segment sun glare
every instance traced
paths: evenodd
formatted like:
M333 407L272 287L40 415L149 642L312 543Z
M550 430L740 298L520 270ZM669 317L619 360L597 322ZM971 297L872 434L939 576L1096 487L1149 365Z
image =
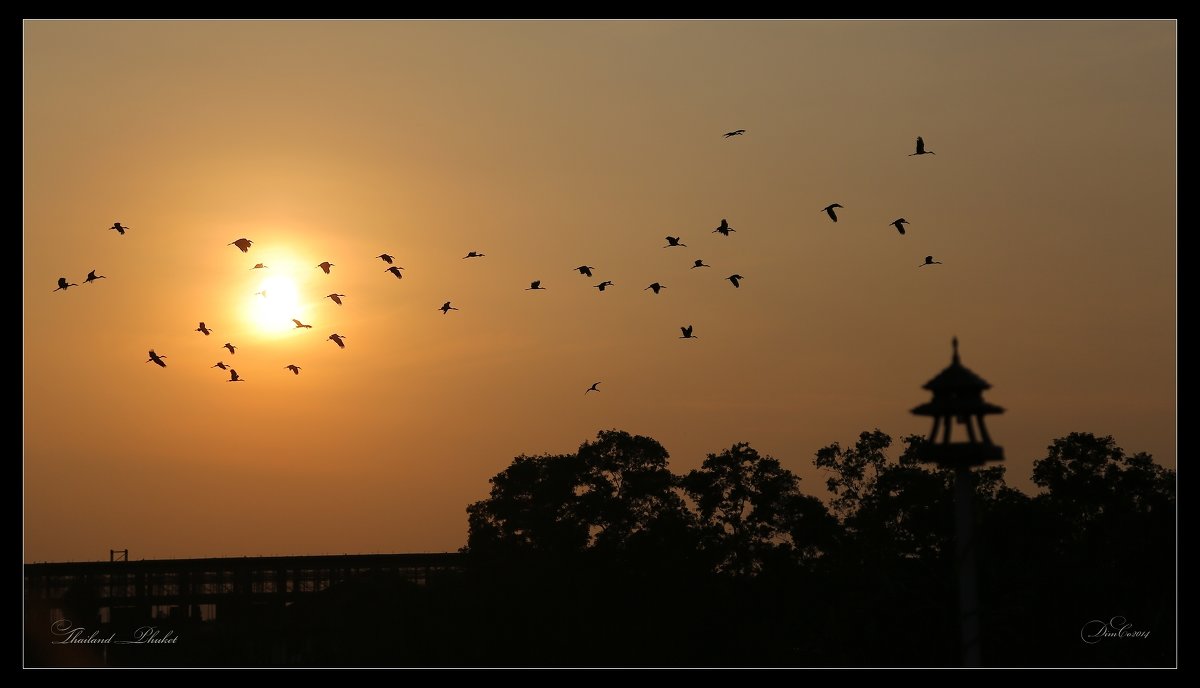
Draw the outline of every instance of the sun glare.
M264 333L278 333L294 329L295 325L292 319L300 317L299 298L295 282L286 276L272 275L262 280L251 307L251 320Z

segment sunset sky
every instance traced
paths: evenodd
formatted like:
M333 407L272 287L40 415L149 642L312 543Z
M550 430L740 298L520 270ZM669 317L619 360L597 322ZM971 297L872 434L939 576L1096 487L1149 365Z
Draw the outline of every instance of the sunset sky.
M824 497L824 475L811 465L817 449L877 427L896 438L930 429L908 410L930 398L920 386L948 364L955 335L965 364L994 385L985 397L1008 411L987 421L994 440L1005 447L1009 483L1031 493L1030 468L1052 440L1074 431L1096 432L1175 467L1177 367L1177 23L1164 21L25 21L23 25L23 473L25 562L106 559L111 547L141 558L457 550L466 540L466 509L517 454L566 453L610 427L658 439L678 474L744 440L800 475L807 493ZM391 276L378 254L394 254L404 279ZM919 134L935 155L909 156ZM150 348L167 357L165 369L146 361ZM712 232L724 217L736 231L727 237ZM228 244L243 236L254 242L247 254ZM687 248L663 248L666 235L680 236ZM53 292L60 275L80 286ZM821 208L841 203L836 225ZM245 379L233 385L218 360ZM906 217L904 237L888 224ZM82 284L90 269L107 278Z

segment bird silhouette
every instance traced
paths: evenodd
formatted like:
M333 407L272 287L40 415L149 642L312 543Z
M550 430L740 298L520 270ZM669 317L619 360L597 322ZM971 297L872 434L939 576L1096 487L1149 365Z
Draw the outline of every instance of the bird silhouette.
M447 300L441 307L437 309L442 311L444 315L448 313L449 310L460 310L451 306L451 302Z
M257 263L249 269L252 269L250 270L259 269L264 269L269 267L262 263Z
M918 266L921 267L926 265L941 264L943 262L933 260L933 256L930 255L925 257L925 261Z
M236 353L236 346L228 342L226 342L223 346L229 350L232 356Z
M680 243L680 237L667 236L665 239L668 243L664 248L671 247L686 247L686 244Z
M122 226L120 222L115 222L109 229L117 230L120 235L124 235L126 230L131 228L127 226Z
M393 274L398 280L403 278L401 271L403 269L397 266L393 266L386 269L385 272L389 272Z
M594 285L598 290L602 292L609 286L613 286L613 282L607 280L600 283L601 284Z
M223 370L229 369L228 368L228 366L221 361L219 361L214 365L209 367L219 368Z
M305 324L298 320L293 318L292 320L295 324L295 329L306 328L311 329L312 327L311 325Z
M390 265L393 263L394 258L395 257L385 253L375 256L380 259L384 262Z
M267 290L261 290L263 291L255 292L255 295L259 295L263 297L263 298L267 298L267 294L268 294Z
M691 266L691 269L699 268L704 267L712 267L702 262L704 261L700 259L696 259L693 266Z
M323 270L325 274L330 274L330 268L335 265L327 261L323 262L314 267L318 267Z
M240 252L246 253L251 246L253 242L251 240L244 238L240 238L226 245L232 245L237 247L242 251Z
M728 237L730 233L736 231L729 226L726 219L722 219L719 227L713 230L714 233L719 233L724 236Z
M679 338L699 338L692 334L693 330L693 325L689 325L680 328L683 335Z
M302 368L293 364L286 365L284 368L289 370L297 376Z
M58 287L51 291L65 290L70 287L77 286L79 285L72 283L68 283L66 277L60 277L58 280Z
M745 278L738 274L734 274L726 278L728 280L732 283L735 288L740 288L739 280L743 279Z
M524 290L544 290L545 288L541 286L541 280L535 280L531 282L531 286Z
M896 228L900 235L905 235L905 230L904 225L908 223L907 219L902 218L898 218L891 223L890 224Z
M330 293L332 294L326 295L326 298L330 298L334 303L340 306L342 303L341 298L347 296L344 294Z
M91 283L99 279L103 279L107 277L102 275L96 275L96 270L90 270L85 280L85 284Z
M936 154L932 151L927 151L922 137L918 136L916 140L916 149L914 153L909 155L909 157L918 155L931 154Z
M230 378L227 382L237 382L244 381L239 375L235 369L230 368L229 370L230 374Z
M837 203L833 203L823 208L823 211L827 213L830 218L833 222L837 222L838 220L837 216L834 210L836 208L843 208L843 206Z
M199 327L194 331L200 332L206 336L211 335L211 331L206 325L204 321L199 321Z
M744 135L747 130L741 129L731 131L724 134L722 138L729 138L735 136Z
M643 290L652 290L655 294L659 294L660 290L666 288L665 285L661 285L660 283L656 282L651 284Z
M594 382L585 392L585 396L589 392L595 391L599 393L598 386L602 382Z
M164 360L167 356L163 355L158 355L152 348L149 352L149 357L146 362L153 362L161 367L165 368L166 364Z
M592 277L593 275L591 271L595 268L592 266L582 265L574 269L579 271L583 275L588 277Z
M342 339L346 338L342 335L334 333L327 338L332 341L339 346L339 348L345 349L345 345Z
M472 258L484 257L486 255L475 251L470 251L467 255L463 257L463 259Z

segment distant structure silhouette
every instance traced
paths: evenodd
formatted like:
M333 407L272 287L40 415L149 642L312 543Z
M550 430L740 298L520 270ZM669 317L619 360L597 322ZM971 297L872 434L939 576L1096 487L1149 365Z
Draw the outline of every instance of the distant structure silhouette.
M302 368L293 364L286 365L284 368L291 371L297 376Z
M389 272L394 275L398 280L404 278L401 272L402 268L398 266L393 266L386 269L385 272Z
M394 258L395 257L385 253L375 256L380 259L384 262L390 265L393 263Z
M235 369L230 368L229 370L230 374L230 378L227 382L238 382L243 381Z
M599 392L598 385L602 383L598 381L594 383L585 391L585 395L590 392Z
M235 246L241 250L241 252L246 253L253 243L252 241L246 238L240 238L226 245L231 245Z
M297 319L293 318L292 320L295 324L295 329L306 328L311 330L312 326L307 324L303 323Z
M325 297L332 300L336 304L340 306L342 303L341 299L347 295L343 294L331 293Z
M579 271L583 275L588 277L592 277L593 275L591 271L595 268L592 266L582 265L574 269Z
M700 268L705 267L712 267L706 264L700 259L696 259L690 269Z
M447 300L442 306L437 309L442 311L444 315L448 313L448 311L453 310L460 310L451 306L451 302Z
M679 338L686 338L684 339L693 338L698 338L693 333L693 326L691 325L681 327L682 336Z
M908 156L910 157L918 155L933 154L935 153L932 151L927 151L922 137L918 136L916 139L916 151Z
M827 213L827 214L833 222L837 222L838 218L835 212L834 208L843 208L843 206L837 203L833 203L823 208L823 211Z
M102 275L96 275L96 270L90 270L86 278L84 283L87 284L94 282L96 280L103 279L107 277Z
M228 342L226 342L223 346L228 349L232 356L236 353L236 346Z
M680 237L668 236L664 239L669 243L663 248L672 247L686 247L686 244L681 243Z
M249 269L252 269L250 270L259 269L264 269L269 267L262 263L257 263Z
M227 370L228 368L227 364L224 364L223 361L219 361L214 365L209 367L219 368L223 370Z
M665 289L666 287L657 282L653 282L643 290L652 290L654 294L659 294L661 289Z
M195 331L199 332L208 337L211 333L211 330L207 327L204 321L200 321L198 328L195 329Z
M746 131L745 129L734 130L723 134L723 138L731 138L729 137L744 135Z
M63 277L59 277L57 283L58 287L51 291L65 290L70 287L79 286L73 283L68 283L67 278Z
M335 265L327 261L323 262L314 267L318 267L323 270L325 274L330 274L330 268Z
M544 290L545 288L541 286L541 280L535 280L531 282L531 286L524 290Z
M167 356L163 355L158 355L152 348L149 352L149 357L146 362L152 362L156 364L161 367L165 368L166 364L164 360Z
M602 293L608 286L613 286L613 282L607 280L593 286L596 288Z
M723 218L720 224L717 228L712 231L715 233L719 233L724 236L728 237L731 232L737 231L729 226L727 220Z
M918 266L921 267L928 265L941 264L943 263L940 261L935 261L931 255L925 257L925 259L923 263Z
M484 257L486 255L475 251L470 251L467 255L463 257L463 259L474 258Z
M334 333L329 336L328 339L334 342L340 348L344 349L345 345L342 339L345 339L344 335Z
M740 286L739 280L745 279L739 274L734 274L724 279L729 280L735 288L739 288Z
M127 226L122 226L120 222L116 222L108 229L116 230L121 235L125 234L126 230L131 229Z
M890 224L896 228L900 235L905 235L905 230L904 225L909 222L903 218L899 218L890 223Z

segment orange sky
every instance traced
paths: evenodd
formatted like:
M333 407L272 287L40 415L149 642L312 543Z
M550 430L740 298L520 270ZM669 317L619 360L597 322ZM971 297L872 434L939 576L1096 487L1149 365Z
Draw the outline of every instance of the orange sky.
M466 541L465 508L518 453L569 452L604 428L654 436L670 451L676 473L698 466L704 455L745 440L802 476L808 493L824 496L823 476L810 465L816 449L877 427L897 437L929 429L907 411L929 397L919 387L949 362L951 336L960 337L963 362L994 385L986 397L1009 411L987 424L1008 455L1009 482L1028 491L1032 463L1052 440L1073 431L1098 432L1173 467L1176 459L1177 23L1170 21L746 21L742 22L26 21L23 25L23 460L25 561L102 559L115 547L137 558L455 550ZM293 286L297 302L274 313L256 293L270 276L277 295ZM107 279L52 293L59 276L79 284L92 268ZM406 270L398 281L375 256L386 251ZM149 348L168 356L166 369L145 362ZM936 155L910 157L917 134ZM820 210L833 201L844 206L835 225ZM680 235L688 248L662 249L665 235ZM727 238L711 232L724 217L737 231ZM242 236L255 241L246 255L227 244ZM903 238L887 224L901 216L910 222ZM233 364L244 384L211 365ZM594 279L572 272L581 263L596 267ZM944 264L917 268L928 253ZM678 339L689 323L699 340ZM287 329L293 316L314 328ZM743 274L739 290L721 278ZM345 334L344 351L325 338ZM343 307L322 297L344 292Z

